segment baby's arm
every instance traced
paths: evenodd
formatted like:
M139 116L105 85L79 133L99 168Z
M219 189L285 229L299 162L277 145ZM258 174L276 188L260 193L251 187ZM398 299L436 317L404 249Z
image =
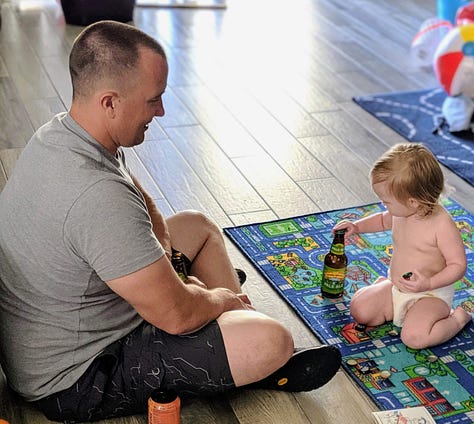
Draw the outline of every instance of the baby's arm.
M464 245L458 229L453 221L449 216L437 229L437 245L445 259L446 263L446 267L438 273L431 277L430 285L433 289L450 285L460 279L465 275L467 264Z
M392 228L392 217L387 210L379 213L373 214L359 220L352 222L348 220L343 220L336 224L331 232L341 229L346 229L346 237L356 233L364 233L377 232L387 230Z

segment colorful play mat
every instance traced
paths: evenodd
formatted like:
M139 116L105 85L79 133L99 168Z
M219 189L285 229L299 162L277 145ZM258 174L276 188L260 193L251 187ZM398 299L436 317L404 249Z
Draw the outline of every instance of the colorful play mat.
M382 210L380 203L363 206L229 228L224 231L323 343L335 345L341 350L343 357L343 367L358 384L382 410L419 406L425 406L438 423L449 424L474 423L474 326L472 321L455 337L448 342L430 349L414 350L406 347L399 338L399 329L388 322L381 326L363 330L357 329L349 313L349 304L352 296L357 289L370 284L380 275L386 275L391 256L392 242L390 232L355 235L346 240L346 253L349 261L344 294L341 299L333 300L321 298L320 285L324 256L329 249L332 240L331 229L340 219L354 220ZM474 217L455 201L447 199L442 202L455 219L465 244L468 261L468 270L466 276L455 284L455 306L462 304L467 311L474 312L474 260L473 235Z

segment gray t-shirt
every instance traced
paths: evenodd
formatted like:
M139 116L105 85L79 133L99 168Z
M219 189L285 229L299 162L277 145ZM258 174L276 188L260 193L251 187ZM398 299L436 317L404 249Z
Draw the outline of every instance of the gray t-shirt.
M158 260L165 252L153 233L150 219L143 197L133 184L121 151L114 157L81 128L67 113L58 115L37 131L30 141L17 162L14 172L0 195L0 362L13 389L29 400L36 400L69 387L83 374L93 359L107 346L130 332L143 320L129 304L111 290L104 282L136 271Z

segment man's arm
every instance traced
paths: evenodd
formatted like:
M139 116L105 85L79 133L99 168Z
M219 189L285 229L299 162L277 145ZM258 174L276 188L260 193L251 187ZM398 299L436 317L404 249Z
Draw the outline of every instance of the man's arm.
M173 269L169 261L164 256L150 265L126 276L107 281L108 286L119 295L131 304L144 319L153 325L171 334L186 334L197 330L227 311L241 309L254 310L247 298L244 294L236 294L230 290L222 288L218 288L210 290L201 287L195 284L186 284L182 282Z
M169 234L165 219L159 211L150 195L148 193L142 186L136 178L137 177L132 176L133 181L135 185L142 194L145 200L146 204L152 223L153 227L153 231L155 235L160 242L164 249L169 259L171 256L171 245L170 234Z

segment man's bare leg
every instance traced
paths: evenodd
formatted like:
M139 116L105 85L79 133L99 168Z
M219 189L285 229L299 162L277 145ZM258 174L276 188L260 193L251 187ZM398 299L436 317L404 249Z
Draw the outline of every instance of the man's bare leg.
M228 255L221 230L213 222L200 212L190 211L184 211L166 219L173 247L186 255L192 262L192 274L206 284L208 288L223 287L228 288L236 293L240 293L241 289L238 277Z
M281 390L286 391L307 391L315 389L329 382L339 369L341 362L341 355L338 349L332 346L321 346L295 351L291 334L280 322L254 311L230 311L221 315L217 320L221 329L232 375L236 386L251 389Z
M338 349L328 346L307 349L295 353L293 339L290 332L279 322L256 311L227 311L217 319L222 333L232 375L236 386L254 389L267 389L293 391L311 390L324 384L331 379L340 367L341 355ZM221 231L215 224L200 213L186 211L167 219L173 247L182 252L193 261L192 273L210 288L225 287L240 293L240 285L234 268L227 253Z
M286 363L294 352L293 338L288 330L277 321L256 311L231 311L223 314L217 319L222 333L232 375L236 386L242 386L263 379Z

